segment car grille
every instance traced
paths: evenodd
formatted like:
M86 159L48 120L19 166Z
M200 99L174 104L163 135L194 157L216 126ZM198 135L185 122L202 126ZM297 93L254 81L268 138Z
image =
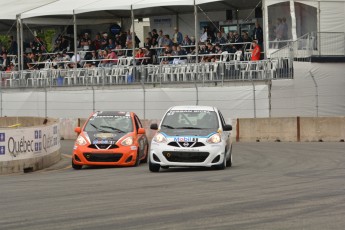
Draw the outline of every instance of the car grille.
M115 153L106 153L102 154L98 153L83 153L84 157L90 162L118 162L121 158L123 154L119 153L113 154Z
M170 162L204 162L209 155L209 152L188 152L170 151L163 151L163 154L166 159Z
M183 147L188 148L188 147L192 148L201 147L205 146L205 144L201 142L172 142L168 143L169 146L178 147Z
M120 148L116 145L110 144L92 144L88 146L89 148L96 149L111 149Z

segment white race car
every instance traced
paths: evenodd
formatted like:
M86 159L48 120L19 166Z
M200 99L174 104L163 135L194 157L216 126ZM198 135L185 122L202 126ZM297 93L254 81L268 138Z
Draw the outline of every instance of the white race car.
M151 124L151 129L158 130L152 140L149 156L149 168L151 172L158 172L161 168L166 169L170 167L213 167L217 169L224 169L232 166L232 156L231 152L232 148L230 136L230 131L233 129L231 125L226 124L221 112L216 107L202 106L176 106L169 109L165 114L159 126L156 124Z

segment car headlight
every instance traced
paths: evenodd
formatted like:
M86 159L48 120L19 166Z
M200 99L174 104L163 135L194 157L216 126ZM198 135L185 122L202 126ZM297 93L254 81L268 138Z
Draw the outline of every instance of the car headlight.
M207 139L207 142L211 144L218 143L222 142L221 141L221 135L218 133L217 133L213 135Z
M153 139L155 142L159 143L163 143L167 142L167 140L163 134L159 133L155 135Z
M132 136L125 138L121 143L121 145L125 146L129 146L133 144L134 141Z
M76 141L77 144L81 146L83 146L87 144L87 142L83 136L79 135Z

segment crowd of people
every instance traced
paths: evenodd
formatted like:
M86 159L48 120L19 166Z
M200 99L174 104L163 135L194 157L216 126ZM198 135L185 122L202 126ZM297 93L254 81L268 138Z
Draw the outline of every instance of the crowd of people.
M88 32L86 32L78 36L77 43L78 53L76 57L74 54L74 42L72 38L66 35L61 34L57 37L53 46L52 54L47 52L46 45L39 36L35 36L33 41L29 44L24 55L24 69L36 69L45 68L45 62L50 61L53 68L74 68L75 66L84 68L93 67L102 67L116 65L120 57L135 57L135 65L143 65L155 63L172 64L185 63L190 55L195 62L195 47L196 41L199 45L198 54L200 58L197 62L213 62L219 60L223 52L238 54L239 59L243 58L243 54L250 46L252 49L253 58L259 61L263 43L263 30L257 22L253 31L239 33L238 31L232 31L225 33L223 28L215 32L211 32L206 26L198 41L192 36L182 34L176 26L171 35L163 32L163 30L152 29L147 35L142 43L136 35L130 31L122 31L116 35L110 35L106 32L98 33L92 38ZM7 70L11 63L7 56L8 51L3 51L1 55L2 59L0 60L1 70ZM11 54L18 55L16 43L11 36ZM134 46L135 50L134 56L132 52Z

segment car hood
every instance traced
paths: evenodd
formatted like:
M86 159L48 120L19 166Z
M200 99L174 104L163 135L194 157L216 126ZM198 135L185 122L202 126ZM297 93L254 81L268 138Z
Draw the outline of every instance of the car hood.
M161 129L161 133L163 133L168 136L182 136L189 136L204 137L208 137L212 134L217 132L217 130L215 129L169 129L163 128L165 129Z
M95 141L99 143L99 142L103 142L105 144L115 143L124 136L128 134L126 133L110 133L98 132L88 131L90 132L85 132L89 138L91 143L94 143Z

